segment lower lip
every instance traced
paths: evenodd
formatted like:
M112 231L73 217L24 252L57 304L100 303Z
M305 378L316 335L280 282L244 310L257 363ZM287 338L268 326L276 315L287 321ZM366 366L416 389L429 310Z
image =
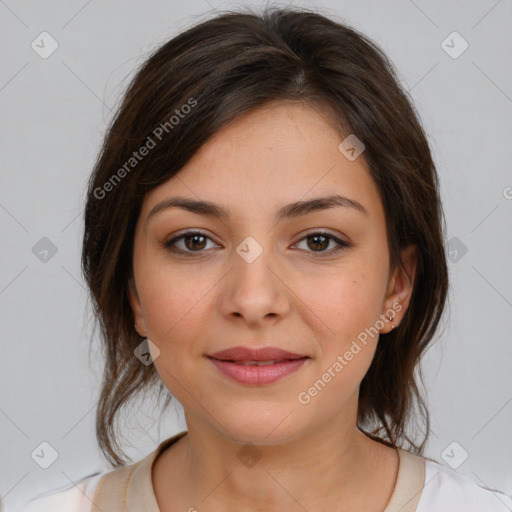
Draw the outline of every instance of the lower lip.
M211 361L223 374L240 383L255 385L269 384L277 381L295 372L302 367L308 358L303 358L291 360L281 361L274 364L261 366L255 365L249 365L247 366L228 361L219 360L209 357Z

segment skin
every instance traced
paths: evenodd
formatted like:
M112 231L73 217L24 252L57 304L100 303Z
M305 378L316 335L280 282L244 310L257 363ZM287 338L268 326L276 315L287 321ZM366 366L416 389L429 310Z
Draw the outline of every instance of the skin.
M388 309L401 306L392 322L386 321L379 331L385 333L400 323L409 303L417 264L413 246L402 251L403 267L390 270L384 210L379 194L362 156L351 162L337 148L343 139L318 110L298 102L282 102L254 110L236 119L205 144L178 174L146 195L137 224L134 245L134 281L131 285L130 301L139 333L152 341L161 351L154 363L162 381L183 406L189 434L161 454L153 465L152 481L159 507L164 512L194 508L200 511L326 510L378 512L384 510L394 489L398 467L397 451L369 439L356 428L359 385L371 363L379 337L369 338L367 345L305 406L298 401L298 393L308 390L366 328L374 325ZM250 386L235 382L222 375L205 355L236 345L274 346L311 357L300 370L271 385ZM342 195L360 203L367 213L339 206L276 222L274 214L282 205L334 194ZM223 220L171 207L147 219L150 209L171 195L210 201L227 209L231 215ZM194 227L210 238L177 241L175 246L193 254L189 258L163 246L165 242ZM249 264L235 250L248 235L255 239L264 252ZM254 444L261 457L253 467L246 467L236 455L246 442ZM352 245L336 251L337 244L305 236L323 230Z

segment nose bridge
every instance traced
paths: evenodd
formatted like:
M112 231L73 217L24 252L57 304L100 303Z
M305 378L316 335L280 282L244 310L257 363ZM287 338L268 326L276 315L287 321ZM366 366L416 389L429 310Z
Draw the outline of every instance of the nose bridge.
M272 248L261 244L254 237L247 237L236 248L232 255L232 270L229 274L227 288L223 297L223 313L230 315L243 316L247 321L254 322L260 321L267 316L283 315L289 309L286 287L277 275L276 266Z

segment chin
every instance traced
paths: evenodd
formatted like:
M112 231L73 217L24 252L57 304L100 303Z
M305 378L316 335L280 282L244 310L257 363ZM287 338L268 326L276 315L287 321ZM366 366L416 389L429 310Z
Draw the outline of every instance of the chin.
M242 444L246 444L251 443L257 445L279 445L291 441L299 436L301 430L297 421L296 415L276 404L274 411L270 413L268 403L256 408L252 405L246 408L242 407L236 408L232 415L220 417L218 422L226 428L221 432L227 436L230 441ZM257 414L259 409L262 414Z

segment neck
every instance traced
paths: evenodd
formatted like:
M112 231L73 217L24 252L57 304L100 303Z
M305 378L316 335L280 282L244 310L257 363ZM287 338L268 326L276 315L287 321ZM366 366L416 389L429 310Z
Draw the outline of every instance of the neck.
M350 424L333 421L294 436L288 436L284 443L273 437L273 443L255 440L251 443L237 442L194 418L187 417L188 435L161 455L159 478L155 478L155 493L162 512L166 512L165 504L176 503L178 499L186 506L185 510L195 507L200 510L202 504L208 511L273 510L319 510L330 504L337 510L370 510L375 501L375 510L383 510L390 498L395 484L398 462L396 451L370 439L355 428L355 422ZM374 494L378 488L378 497Z

